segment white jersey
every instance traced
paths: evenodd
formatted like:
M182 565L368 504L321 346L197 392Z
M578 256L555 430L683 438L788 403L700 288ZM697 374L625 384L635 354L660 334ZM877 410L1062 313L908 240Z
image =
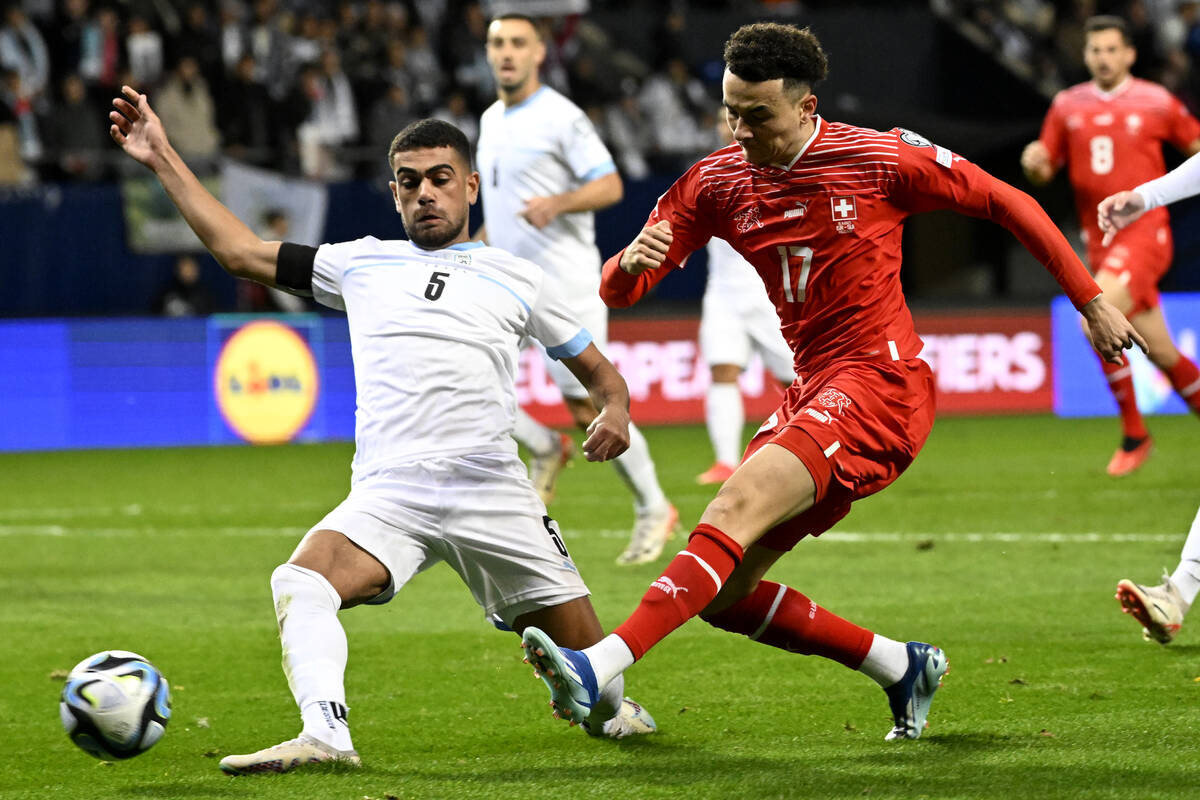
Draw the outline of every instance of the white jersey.
M777 314L767 294L763 281L754 268L726 241L714 236L707 244L708 269L705 292L720 297L725 304L742 313L765 311L774 319Z
M617 170L614 161L589 119L574 103L550 87L542 86L522 102L508 108L498 100L482 114L476 162L482 179L484 220L489 243L534 262L553 274L570 294L596 295L599 290L601 258L595 243L594 215L591 211L561 214L543 229L537 229L519 215L531 197L559 195Z
M424 251L408 241L368 238L321 246L316 253L312 283L315 300L348 313L357 395L353 484L386 467L430 458L499 451L516 453L511 435L517 403L514 384L518 361L518 343L527 335L543 343L554 359L577 356L591 343L591 335L578 324L555 284L537 265L480 242L461 243L436 251Z

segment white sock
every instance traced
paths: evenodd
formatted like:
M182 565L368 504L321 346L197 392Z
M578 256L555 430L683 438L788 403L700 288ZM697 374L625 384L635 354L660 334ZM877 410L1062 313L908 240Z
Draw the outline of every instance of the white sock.
M909 665L908 651L905 644L875 634L870 649L859 670L877 682L882 688L886 688L898 682L904 675Z
M630 446L623 454L612 461L618 473L634 494L634 505L635 513L640 514L660 508L666 504L667 500L657 478L655 466L651 457L646 439L637 427L631 423L629 427Z
M608 682L601 691L599 698L592 708L587 719L590 726L600 726L607 721L617 715L620 709L624 694L624 678L622 674L618 674L615 678ZM593 731L599 728L593 727Z
M597 685L608 688L635 660L631 650L621 637L615 634L609 634L599 642L583 650L584 655L589 659L597 678Z
M1178 590L1189 608L1200 591L1200 510L1195 517L1182 550L1180 562L1170 577L1170 581Z
M535 455L544 456L557 452L559 445L559 440L554 430L541 424L518 406L516 413L513 434L514 439Z
M742 396L738 383L712 383L707 390L705 404L705 413L707 430L713 447L716 461L733 466L737 464L743 449L741 440L745 421L745 414Z
M347 639L337 616L341 601L337 591L320 573L291 564L281 564L270 577L283 654L284 671L295 700L302 713L304 732L339 750L353 750L346 717L335 706L345 709L344 673L348 658Z

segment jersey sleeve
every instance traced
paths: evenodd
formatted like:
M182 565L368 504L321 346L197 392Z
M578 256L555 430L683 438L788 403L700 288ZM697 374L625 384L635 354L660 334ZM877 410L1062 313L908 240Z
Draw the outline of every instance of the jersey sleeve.
M544 345L548 355L557 360L574 357L583 352L593 340L592 335L580 323L565 300L565 296L554 277L547 273L543 273L543 279L537 296L532 306L527 324L527 333Z
M898 172L891 194L894 204L912 213L941 209L950 209L967 215L989 219L1009 230L1051 273L1077 308L1081 308L1100 294L1100 290L1063 235L1037 203L1027 194L995 178L974 164L940 146L914 146L900 138Z
M1179 99L1172 95L1169 98L1168 123L1168 140L1180 151L1187 153L1188 147L1200 137L1200 121L1193 116Z
M682 268L691 253L705 246L715 230L711 202L703 192L698 165L694 165L659 198L645 225L651 226L665 220L670 224L673 239L665 260L660 267L633 277L620 268L619 263L623 250L607 260L603 268L600 294L605 303L611 307L626 307L634 304L673 269Z
M615 161L590 120L584 113L578 112L565 128L562 144L564 158L576 179L583 184L617 171Z
M1047 149L1050 155L1051 162L1056 169L1066 163L1068 156L1065 116L1063 110L1063 102L1060 95L1054 99L1044 119L1039 139Z
M312 279L312 290L314 299L323 305L340 310L346 310L341 290L342 279L348 266L350 258L354 254L356 241L332 244L323 244L318 247L314 261Z

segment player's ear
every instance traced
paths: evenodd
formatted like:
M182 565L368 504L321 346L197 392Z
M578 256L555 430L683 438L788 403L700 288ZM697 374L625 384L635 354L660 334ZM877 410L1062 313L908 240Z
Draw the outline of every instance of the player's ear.
M467 193L467 197L469 204L473 205L477 202L481 180L480 175L477 171L472 171L468 176L466 181Z
M394 179L388 184L392 194L396 211L399 213L401 212L401 205L398 193L398 184Z

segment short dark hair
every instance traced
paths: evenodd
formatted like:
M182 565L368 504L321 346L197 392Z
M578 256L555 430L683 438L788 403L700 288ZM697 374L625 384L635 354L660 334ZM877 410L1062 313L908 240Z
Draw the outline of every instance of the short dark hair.
M1084 28L1085 35L1095 32L1107 30L1116 30L1121 34L1123 42L1126 46L1133 46L1134 42L1127 21L1121 17L1113 15L1097 15L1089 18L1085 21Z
M449 147L461 156L467 167L471 167L472 161L469 143L464 133L457 126L442 120L429 118L413 122L400 131L393 139L388 152L389 171L394 170L393 159L396 153L429 148Z
M494 16L489 20L489 24L499 21L510 20L518 20L527 22L533 29L539 40L542 38L542 32L538 22L532 17L526 14L515 12L506 12Z
M746 81L759 82L783 78L785 88L791 89L804 85L810 90L828 74L828 61L819 41L809 28L777 23L753 23L741 27L730 36L724 48L725 66L731 73Z

